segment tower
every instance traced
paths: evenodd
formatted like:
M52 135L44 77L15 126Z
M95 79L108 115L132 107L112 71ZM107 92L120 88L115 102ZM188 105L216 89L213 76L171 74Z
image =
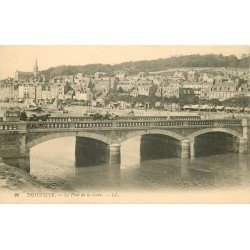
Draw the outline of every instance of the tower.
M33 71L35 78L37 75L38 71L37 58L35 61L34 69L33 67Z

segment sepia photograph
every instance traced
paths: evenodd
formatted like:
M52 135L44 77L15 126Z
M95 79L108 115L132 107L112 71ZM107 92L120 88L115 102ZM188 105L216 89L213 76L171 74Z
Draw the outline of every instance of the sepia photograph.
M0 203L212 203L216 202L237 203L250 203L249 133L250 129L250 46L236 45L232 46L226 45L176 45L132 46L126 45L94 46L67 45L19 46L0 46Z
M145 1L127 0L95 0L51 1L14 0L1 2L0 29L0 220L1 249L7 250L20 249L32 250L57 249L93 249L126 250L135 249L152 250L169 249L173 250L250 249L249 239L250 169L250 54L249 1L243 0L234 1L164 0Z

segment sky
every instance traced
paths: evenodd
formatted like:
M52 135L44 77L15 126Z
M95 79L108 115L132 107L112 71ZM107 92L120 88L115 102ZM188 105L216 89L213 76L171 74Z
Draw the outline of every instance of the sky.
M250 54L250 46L237 45L231 46L210 46L187 46L183 45L175 46L165 45L153 46L143 46L139 45L135 46L122 45L93 46L81 45L77 46L75 45L53 46L49 45L33 46L25 45L27 46L0 46L0 79L4 79L8 77L14 77L15 72L16 70L25 71L32 71L36 57L37 58L39 70L43 70L60 65L82 65L96 63L113 64L130 61L147 60L162 58L167 58L176 55L205 54L223 54L224 56L233 54L239 57L243 54Z

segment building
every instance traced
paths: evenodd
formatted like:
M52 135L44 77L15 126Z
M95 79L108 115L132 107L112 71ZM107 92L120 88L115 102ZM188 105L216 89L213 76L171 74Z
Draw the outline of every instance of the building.
M104 72L96 72L94 75L95 78L99 78L106 77L106 73Z
M79 100L77 101L81 100L86 101L87 99L87 90L85 89L81 89L80 91L76 91L75 94L74 99Z
M18 97L19 101L24 100L22 99L27 99L27 98L29 99L36 100L36 86L33 85L33 84L25 83L27 84L20 85L18 88Z
M224 100L226 99L235 97L243 94L244 91L239 91L240 87L240 86L239 82L235 81L234 82L230 81L225 81L227 82L220 82L216 83L209 89L207 95L209 100L210 99L215 99ZM239 93L240 92L242 93Z
M16 70L15 74L15 78L18 80L27 80L27 82L30 78L34 77L34 73L32 72L25 72Z
M25 72L16 70L15 75L15 79L20 80L29 80L30 78L37 77L38 72L38 68L37 61L36 59L33 69L33 72Z
M162 86L158 87L158 88L155 94L155 95L162 98L165 97L175 97L179 98L179 89L181 88L174 86L175 87L171 86Z
M100 78L94 79L93 84L93 91L99 93L108 93L111 87L111 85L110 78L106 77L104 78Z
M136 96L141 95L145 96L149 96L150 92L152 86L150 85L140 85L136 87L131 91L130 95L135 97Z
M10 84L5 83L7 84L1 84L0 87L0 100L4 100L2 101L9 100L17 100L18 98L18 85L12 84L8 83Z
M121 80L125 80L127 75L127 73L125 72L116 72L118 73L114 76L118 79Z
M66 85L59 83L57 84L51 85L50 88L50 93L51 91L50 98L52 99L56 98L60 99L64 99L65 90L64 87Z
M116 89L119 90L117 89L122 89L124 91L129 91L131 90L136 86L137 82L137 81L132 79L130 80L120 80L116 85Z
M178 70L173 74L172 79L181 80L187 80L187 76L185 72L182 72Z

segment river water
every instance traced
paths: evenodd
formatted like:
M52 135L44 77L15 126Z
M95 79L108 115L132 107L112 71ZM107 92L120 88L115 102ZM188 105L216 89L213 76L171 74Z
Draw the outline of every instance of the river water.
M249 155L228 154L212 156L200 157L193 159L186 159L174 158L150 160L141 162L140 157L140 137L136 137L128 140L121 145L121 164L112 166L104 163L103 164L89 167L75 167L75 137L64 137L42 143L32 148L30 155L30 174L42 182L49 188L77 191L88 190L113 190L122 191L143 190L147 191L160 190L158 191L167 190L220 189L250 187L250 176Z

